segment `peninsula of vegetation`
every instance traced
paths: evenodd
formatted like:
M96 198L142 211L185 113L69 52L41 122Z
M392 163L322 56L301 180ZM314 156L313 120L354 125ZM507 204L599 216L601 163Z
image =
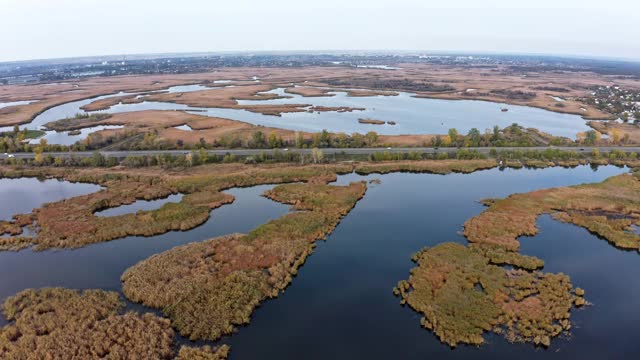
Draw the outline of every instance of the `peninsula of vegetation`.
M171 319L180 333L194 340L201 339L215 340L232 332L235 326L248 323L252 312L263 300L275 297L289 284L313 249L315 241L325 238L364 195L366 188L364 181L344 186L334 186L322 184L291 184L278 186L264 195L274 200L294 205L295 212L261 226L246 235L233 235L178 247L150 258L129 269L122 277L124 292L129 299L161 310Z

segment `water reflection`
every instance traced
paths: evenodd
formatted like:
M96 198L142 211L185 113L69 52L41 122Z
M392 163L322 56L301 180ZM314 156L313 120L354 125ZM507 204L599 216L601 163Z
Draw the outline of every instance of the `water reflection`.
M545 271L562 271L570 275L575 285L587 290L587 299L596 305L574 313L573 339L556 339L549 350L536 349L531 344L509 344L502 337L488 335L488 344L479 348L463 346L453 350L442 344L428 331L419 327L419 316L413 311L400 305L392 290L398 280L405 279L414 265L410 262L411 255L425 246L432 246L446 241L467 242L459 233L463 222L485 209L477 200L552 187L597 182L628 170L611 166L593 168L581 166L574 169L554 168L539 170L492 169L465 175L394 174L361 176L351 174L339 177L338 184L364 180L381 179L381 184L370 184L366 195L328 238L326 242L321 242L288 288L278 299L265 302L254 314L250 325L224 341L233 345L231 359L392 359L456 359L461 358L512 359L515 352L519 358L625 358L639 356L640 348L634 340L640 314L636 310L640 287L634 276L640 272L640 258L637 253L618 250L580 228L555 222L545 216L539 220L540 235L521 240L523 253L540 257L546 262ZM285 214L289 208L260 196L270 185L227 191L236 196L236 202L213 211L211 219L202 226L187 232L174 232L148 238L132 237L75 250L36 252L0 253L0 272L8 275L0 278L0 300L27 287L62 286L74 288L99 288L120 291L119 277L130 266L152 255L178 245L234 232L246 232L267 221ZM14 212L15 201L5 208Z
M101 190L100 186L91 184L71 183L66 181L52 180L41 180L34 178L23 178L19 179L0 179L0 221L5 220L10 220L13 215L18 214L30 213L35 208L41 207L44 203L57 201L81 195L92 193Z
M553 135L574 138L577 133L589 130L585 120L577 115L557 113L542 109L482 101L464 100L448 100L415 98L414 94L402 92L395 96L350 97L344 92L338 91L329 97L303 97L299 95L284 93L284 87L268 92L287 97L273 100L240 100L241 105L308 104L312 106L364 108L364 111L342 112L318 112L308 111L292 113L285 113L280 116L266 115L239 109L207 108L192 107L180 104L156 102L145 102L134 104L117 104L106 110L98 111L104 113L114 113L150 110L175 110L192 111L196 114L233 119L257 125L276 127L292 130L317 132L326 129L336 132L352 133L374 131L386 135L417 134L445 134L451 128L456 128L464 134L474 127L482 131L497 125L503 128L516 122L525 127L533 127ZM80 108L96 100L130 94L122 92L116 94L108 95L61 105L45 111L23 127L30 129L40 129L49 122L86 113ZM201 85L186 85L167 88L168 92L185 92L205 90L211 88ZM362 124L357 121L361 118L369 118L395 122L395 125L380 125ZM66 143L71 140L85 139L84 133L77 138L57 138L47 134L51 143ZM509 112L502 112L501 108L508 108Z

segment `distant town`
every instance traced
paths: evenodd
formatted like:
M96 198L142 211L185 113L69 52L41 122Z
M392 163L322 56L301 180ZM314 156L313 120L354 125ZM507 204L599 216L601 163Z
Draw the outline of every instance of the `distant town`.
M545 56L468 54L438 54L418 53L396 54L372 53L322 54L281 54L244 53L240 54L179 54L114 56L41 60L0 63L0 84L7 85L55 81L96 76L117 76L124 75L201 73L215 68L234 67L292 67L315 66L340 66L369 67L393 70L393 65L401 63L455 65L463 65L487 68L502 66L508 66L514 74L531 71L590 71L601 74L640 77L640 63L608 60L581 59Z
M586 103L593 106L603 111L616 115L625 122L632 120L640 120L640 90L626 89L616 85L609 86L599 86L594 88L590 96L582 100Z

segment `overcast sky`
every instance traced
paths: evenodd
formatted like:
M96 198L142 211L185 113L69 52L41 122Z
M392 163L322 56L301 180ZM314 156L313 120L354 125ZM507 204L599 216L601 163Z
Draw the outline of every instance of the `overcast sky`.
M247 0L0 0L0 61L96 55L215 51L326 50L416 50L559 54L564 55L589 55L640 60L640 0L538 0L528 1L506 0Z

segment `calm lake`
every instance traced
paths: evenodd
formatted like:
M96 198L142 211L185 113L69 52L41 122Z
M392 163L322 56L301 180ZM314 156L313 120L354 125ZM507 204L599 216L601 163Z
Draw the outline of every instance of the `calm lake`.
M381 184L370 184L366 195L325 241L321 242L288 288L279 298L265 302L254 314L250 325L221 341L232 346L230 359L411 359L444 358L513 359L515 353L518 358L628 358L640 355L636 332L640 314L637 310L640 284L634 280L640 272L640 257L638 253L618 250L580 228L557 222L545 216L539 219L540 234L534 237L521 239L523 253L540 257L546 262L545 271L563 272L571 276L574 285L586 289L586 299L595 305L572 312L573 338L556 338L548 350L536 348L530 344L509 344L499 336L487 335L488 343L480 348L461 346L454 350L440 343L432 333L420 327L418 313L401 305L391 291L398 281L407 278L412 267L411 255L424 247L450 241L466 244L466 239L459 235L463 222L484 210L477 200L544 188L602 181L628 170L610 166L593 169L586 165L573 169L554 168L541 170L488 170L465 175L393 174L362 177L354 174L340 176L338 184L361 180L381 179ZM245 232L271 219L277 218L289 211L289 207L260 196L270 185L226 191L236 196L236 201L213 211L210 218L204 225L187 232L173 232L149 238L132 237L75 250L0 252L0 300L29 287L60 286L75 288L98 288L121 291L120 276L127 268L152 255L182 244L235 232ZM0 202L3 213L25 211L10 193L0 191ZM39 202L56 200L47 192L40 192ZM34 184L25 184L14 191L34 192Z
M114 113L150 110L174 110L193 111L194 114L232 119L258 125L294 130L316 132L326 129L333 132L356 133L365 133L371 131L386 135L415 134L446 134L451 127L465 134L472 128L477 128L482 132L496 125L503 128L514 123L527 127L534 127L542 131L558 136L564 136L574 139L577 133L589 130L585 120L577 115L557 113L537 108L471 100L447 100L416 98L410 93L402 92L395 96L350 97L344 92L335 92L334 96L318 97L306 97L284 93L284 87L267 92L288 97L283 99L267 100L240 100L239 104L250 105L285 104L308 104L314 106L362 108L366 110L347 112L307 112L285 113L280 116L265 115L239 109L207 108L196 108L179 104L156 102L145 102L134 104L119 104L99 113ZM46 123L73 116L87 113L79 108L96 100L117 96L129 95L126 92L68 103L54 107L37 116L32 123L21 126L30 129L41 129ZM85 129L78 135L70 135L66 132L48 131L45 137L49 143L69 145L86 138L88 134L102 129L116 127L94 127ZM167 92L188 92L209 89L201 85L187 85L168 88ZM362 124L357 121L362 118L369 118L387 121L395 121L396 125L380 125ZM509 108L508 112L502 112L501 108ZM1 132L12 128L0 128Z
M41 207L45 203L59 201L64 199L99 191L102 187L92 184L72 183L64 181L54 180L39 180L35 178L13 179L0 179L0 221L5 220L10 220L13 215L20 214L29 213L35 208Z

